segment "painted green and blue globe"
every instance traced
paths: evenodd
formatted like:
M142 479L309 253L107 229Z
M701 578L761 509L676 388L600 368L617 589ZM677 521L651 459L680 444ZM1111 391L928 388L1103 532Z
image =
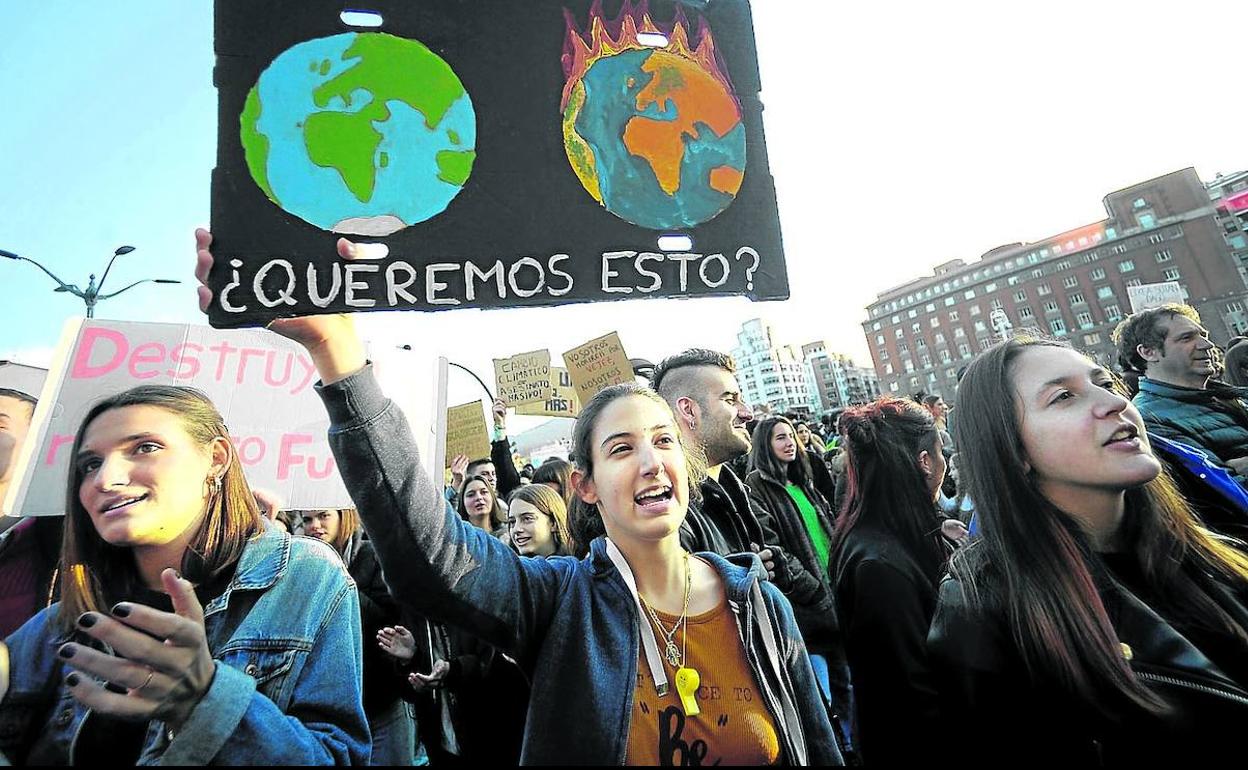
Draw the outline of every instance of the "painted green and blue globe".
M277 56L249 92L240 120L241 140L250 174L269 199L286 211L322 229L338 233L377 236L387 235L440 214L463 188L475 161L476 117L470 97L450 66L422 43L382 33L346 33L299 43Z

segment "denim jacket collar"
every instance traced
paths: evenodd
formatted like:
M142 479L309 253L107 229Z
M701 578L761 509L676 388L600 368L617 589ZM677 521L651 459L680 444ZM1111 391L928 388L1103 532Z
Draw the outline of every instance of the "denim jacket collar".
M204 609L205 618L226 608L232 593L236 590L264 590L272 587L285 572L290 558L291 537L277 530L265 528L251 539L242 554L233 578L221 595L210 601Z

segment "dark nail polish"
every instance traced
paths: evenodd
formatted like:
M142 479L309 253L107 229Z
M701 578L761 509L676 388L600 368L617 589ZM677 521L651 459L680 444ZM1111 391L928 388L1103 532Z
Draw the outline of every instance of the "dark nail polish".
M123 695L128 692L125 687L109 682L105 682L104 687L107 691Z
M69 687L74 687L78 685L80 681L80 676L76 673L70 673L66 678L66 682Z
M64 659L69 659L73 657L75 653L75 650L72 644L67 644L61 646L58 650L58 655Z
M89 612L81 614L77 621L78 625L83 628L91 628L97 622L97 618L94 613Z
M129 605L124 603L118 603L112 608L111 613L115 616L121 618L127 618L131 613L131 609Z

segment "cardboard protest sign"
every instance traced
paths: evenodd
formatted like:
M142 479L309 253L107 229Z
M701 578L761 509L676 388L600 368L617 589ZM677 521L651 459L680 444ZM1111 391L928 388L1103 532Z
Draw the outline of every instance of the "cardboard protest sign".
M551 389L546 398L541 402L533 404L522 405L516 409L517 414L532 416L547 416L575 418L579 414L580 402L568 370L560 367L551 367Z
M545 402L550 396L552 388L551 365L549 350L538 350L519 354L506 359L493 359L497 397L512 407Z
M455 457L462 454L472 460L489 457L491 448L484 415L484 403L479 400L470 403L449 407L446 412L445 451L444 465L448 468Z
M581 404L587 403L597 392L610 385L634 381L634 373L617 333L612 332L563 353L563 358Z
M249 484L274 492L289 509L352 506L341 481L327 439L329 419L312 386L318 379L314 365L300 346L264 330L221 331L202 326L74 319L67 323L40 398L19 463L19 479L0 506L5 514L30 516L63 514L65 489L74 435L89 409L99 400L140 384L186 385L205 392L224 418ZM400 382L413 399L400 403L427 458L432 447L434 383L427 360L407 352L370 351L384 388L387 380Z
M1186 304L1187 294L1178 282L1172 281L1127 287L1128 296L1132 314L1171 303L1178 304Z
M369 28L344 23L340 0L216 0L214 81L218 91L218 150L212 185L214 327L257 325L279 316L364 310L484 308L673 296L745 295L758 300L786 299L789 293L775 195L763 132L759 77L749 0L536 0L478 3L456 0L371 0L381 25ZM342 263L335 254L340 235L385 246L389 255L376 261Z

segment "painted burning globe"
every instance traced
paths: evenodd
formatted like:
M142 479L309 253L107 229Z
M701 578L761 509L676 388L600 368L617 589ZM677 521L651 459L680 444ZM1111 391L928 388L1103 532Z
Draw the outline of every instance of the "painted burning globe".
M441 213L461 190L475 161L476 118L471 99L451 67L421 42L382 33L346 33L299 43L277 56L249 92L240 121L241 140L250 174L267 197L286 211L322 229L338 233L385 236Z
M683 17L664 36L669 44L658 49L640 42L648 30L662 35L640 8L634 15L629 7L615 23L592 18L587 40L570 25L564 60L568 79L564 97L563 134L567 159L586 190L610 212L629 222L649 229L666 230L692 227L715 217L732 203L743 181L746 159L746 139L741 108L716 58L709 30L703 25L697 50L690 49Z

